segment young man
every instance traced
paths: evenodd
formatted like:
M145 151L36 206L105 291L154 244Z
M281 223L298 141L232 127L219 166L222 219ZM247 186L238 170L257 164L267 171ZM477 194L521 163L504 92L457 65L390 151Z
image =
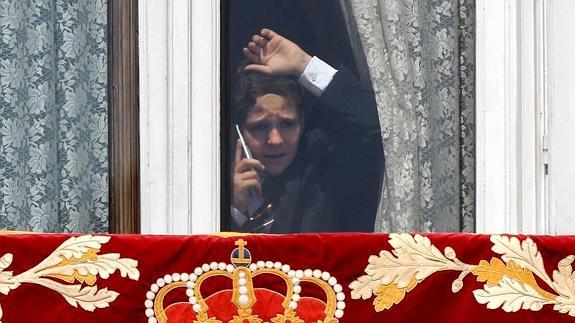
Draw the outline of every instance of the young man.
M256 231L279 233L292 232L372 231L378 203L379 190L383 165L383 151L378 116L372 91L360 85L356 78L344 68L336 70L316 57L312 57L291 41L268 29L263 29L259 35L255 35L243 50L244 56L251 62L238 75L237 113L243 136L253 155L253 159L242 158L242 146L237 142L235 164L233 170L232 230L253 231L249 217L248 207L250 196L260 194L271 207L267 212L265 225L259 227ZM320 99L321 106L318 111L312 111L320 116L318 128L305 129L304 115L296 81Z

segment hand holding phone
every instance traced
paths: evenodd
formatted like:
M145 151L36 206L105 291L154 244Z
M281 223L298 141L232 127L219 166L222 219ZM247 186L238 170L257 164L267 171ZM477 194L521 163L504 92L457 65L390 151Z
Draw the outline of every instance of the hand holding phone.
M244 197L241 191L245 185L250 185L249 194L247 197L247 216L251 218L263 207L265 202L261 194L253 187L256 186L261 190L261 186L259 173L256 164L263 168L263 165L258 161L253 159L253 157L248 145L243 136L239 126L236 123L235 127L241 144L242 151L244 156L252 161L244 162L242 167L238 167L238 163L242 160L241 156L238 156L239 151L236 151L236 164L234 176L234 202L240 204L244 204ZM250 171L256 171L257 173L256 178L254 183L254 178L247 175L237 174L240 172L247 173ZM255 167L250 167L251 163ZM248 169L244 167L249 167ZM243 165L249 164L246 166Z

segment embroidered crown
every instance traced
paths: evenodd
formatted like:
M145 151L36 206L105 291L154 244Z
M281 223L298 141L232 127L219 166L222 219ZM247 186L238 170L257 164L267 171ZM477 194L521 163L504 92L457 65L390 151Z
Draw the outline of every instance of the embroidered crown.
M213 323L220 322L245 323L267 322L280 323L289 322L293 323L314 322L335 323L343 316L345 307L345 295L336 279L327 272L316 269L292 270L289 265L270 261L258 261L253 263L250 251L246 248L247 242L239 238L235 243L237 247L231 252L230 264L214 262L195 268L192 273L176 273L159 278L150 288L146 295L145 312L149 322L184 321ZM186 288L187 302L176 302L165 306L167 295L178 288ZM203 296L202 290L212 291L209 296ZM221 286L229 285L231 280L231 288L222 289ZM316 294L304 292L309 289L314 290Z

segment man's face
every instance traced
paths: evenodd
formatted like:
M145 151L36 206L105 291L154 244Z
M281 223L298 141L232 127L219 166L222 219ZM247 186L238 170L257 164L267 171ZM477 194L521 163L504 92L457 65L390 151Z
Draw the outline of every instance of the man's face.
M271 176L281 175L292 163L296 155L301 135L303 131L303 125L298 114L297 108L284 97L276 94L267 94L257 98L255 104L249 111L247 115L244 127L243 134L252 153L254 158L260 161L266 168L266 173Z

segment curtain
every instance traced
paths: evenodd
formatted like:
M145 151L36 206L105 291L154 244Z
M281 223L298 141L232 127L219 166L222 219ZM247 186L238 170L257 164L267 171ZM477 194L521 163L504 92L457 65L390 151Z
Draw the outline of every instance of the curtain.
M376 222L376 231L396 232L417 231L427 232L474 231L475 196L474 151L474 0L341 0L360 71L365 70L374 89L378 106L386 159L381 205Z
M107 6L105 0L0 0L0 229L51 232L106 232L108 228L107 101Z

